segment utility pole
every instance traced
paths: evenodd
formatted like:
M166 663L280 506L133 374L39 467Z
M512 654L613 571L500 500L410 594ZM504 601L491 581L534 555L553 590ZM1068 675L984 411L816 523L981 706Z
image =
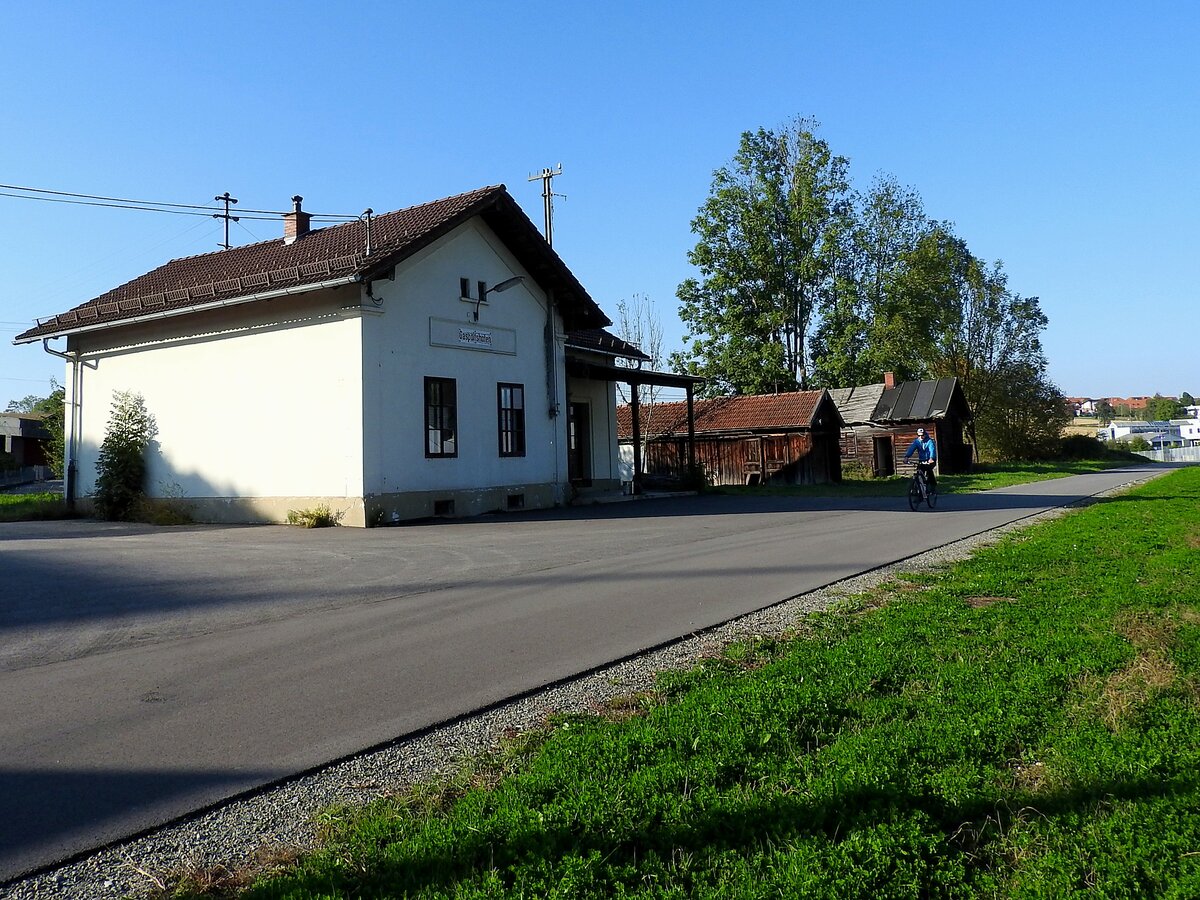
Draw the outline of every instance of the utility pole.
M236 204L239 200L231 197L230 193L227 191L213 199L224 203L224 213L214 213L212 217L224 219L224 241L222 245L225 250L230 249L229 236L229 221L238 222L240 217L230 216L230 204Z
M545 168L538 174L529 175L528 181L543 180L543 191L545 230L545 237L551 248L553 244L552 235L552 222L553 200L554 195L551 188L551 182L554 177L562 174L562 165L560 162L555 169Z

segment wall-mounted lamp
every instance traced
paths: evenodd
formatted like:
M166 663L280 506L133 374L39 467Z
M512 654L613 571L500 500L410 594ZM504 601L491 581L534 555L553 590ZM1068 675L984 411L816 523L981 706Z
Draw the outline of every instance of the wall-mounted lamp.
M474 321L478 322L479 307L488 294L495 292L503 292L515 286L524 282L525 276L518 275L505 280L480 292L479 298L476 301L473 315Z

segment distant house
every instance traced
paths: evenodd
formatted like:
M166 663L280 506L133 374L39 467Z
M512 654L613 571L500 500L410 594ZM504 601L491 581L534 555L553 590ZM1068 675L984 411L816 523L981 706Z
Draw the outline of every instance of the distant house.
M831 483L841 481L838 441L842 420L827 390L695 400L694 405L694 452L696 464L710 485L744 485L771 482L797 484ZM667 476L686 471L689 449L688 438L687 403L655 403L650 413L643 409L649 423L644 434L644 471L649 478ZM630 455L634 451L631 407L621 406L617 411L619 441Z
M635 378L652 384L656 373L619 369L614 361L645 362L646 354L604 330L610 321L501 184L336 226L313 228L298 196L283 220L282 238L172 261L24 332L15 343L64 339L67 364L68 498L84 500L95 485L97 456L116 392L140 393L158 425L147 485L152 496L186 499L200 521L282 522L290 510L327 505L349 525L372 525L428 516L455 516L564 503L578 490L619 491L615 384Z
M47 447L51 436L45 426L42 415L23 413L0 413L0 452L8 455L14 465L21 468L48 465Z
M1169 420L1171 425L1178 428L1183 446L1200 446L1200 415L1195 415L1191 418ZM1189 410L1196 410L1196 407L1189 407Z
M1127 443L1138 436L1156 449L1189 445L1183 430L1189 420L1155 421L1127 420L1114 420L1107 425L1097 430L1097 437L1102 440Z
M845 424L841 434L840 448L843 466L852 465L877 478L894 474L904 463L904 454L916 435L916 428L923 427L934 436L938 450L938 472L946 474L968 471L973 461L972 447L965 440L964 429L972 415L964 393L957 379L951 378L896 383L891 373L886 373L883 383L829 390Z

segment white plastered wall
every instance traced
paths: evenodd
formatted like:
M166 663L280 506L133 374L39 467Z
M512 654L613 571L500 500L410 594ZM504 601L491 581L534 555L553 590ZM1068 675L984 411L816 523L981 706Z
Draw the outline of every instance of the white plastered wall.
M288 506L328 500L349 512L362 493L361 382L361 318L352 311L359 303L359 285L132 325L106 336L73 336L70 346L83 352L77 495L82 498L94 489L97 455L106 431L115 392L140 393L157 424L158 435L149 457L147 490L150 496L255 500L263 515L248 517L279 521Z
M546 354L547 296L485 224L475 218L398 265L393 278L371 282L378 313L364 317L365 488L368 496L379 498L391 516L401 493L410 496L401 516L428 514L439 497L455 500L455 514L484 511L502 504L505 491L527 495L532 506L561 501L566 477L563 353L560 317L552 313L552 353ZM457 393L458 457L428 458L425 452L424 387L425 377L453 378ZM497 383L523 384L525 399L526 456L501 458L498 447ZM493 286L519 274L527 277L524 283L487 297L474 320L475 303L461 298L460 279L468 278L471 298L477 297L479 280ZM478 335L478 344L457 339L460 330Z

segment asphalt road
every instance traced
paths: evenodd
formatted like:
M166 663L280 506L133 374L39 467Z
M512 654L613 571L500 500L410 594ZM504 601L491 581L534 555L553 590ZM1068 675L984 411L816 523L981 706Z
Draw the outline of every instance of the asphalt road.
M208 526L157 528L82 521L0 525L0 882L57 863L241 793L653 647L867 570L1155 474L1151 467L1056 480L974 495L944 495L936 511L909 512L903 498L854 500L708 497L673 498L370 530Z

